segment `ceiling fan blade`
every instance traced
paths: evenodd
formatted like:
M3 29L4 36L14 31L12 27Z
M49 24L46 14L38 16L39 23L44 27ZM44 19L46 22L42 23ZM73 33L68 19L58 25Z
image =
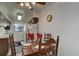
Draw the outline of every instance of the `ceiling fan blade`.
M47 3L45 2L35 2L38 4L45 5Z

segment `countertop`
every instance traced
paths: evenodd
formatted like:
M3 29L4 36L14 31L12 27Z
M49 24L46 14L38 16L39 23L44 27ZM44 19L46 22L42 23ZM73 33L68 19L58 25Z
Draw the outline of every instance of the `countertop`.
M0 35L0 39L2 38L6 38L10 37L6 34L4 35Z

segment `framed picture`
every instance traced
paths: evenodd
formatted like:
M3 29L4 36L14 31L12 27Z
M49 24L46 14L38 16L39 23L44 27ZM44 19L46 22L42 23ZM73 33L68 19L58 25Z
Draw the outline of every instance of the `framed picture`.
M47 21L50 22L52 21L52 15L48 15L47 17Z

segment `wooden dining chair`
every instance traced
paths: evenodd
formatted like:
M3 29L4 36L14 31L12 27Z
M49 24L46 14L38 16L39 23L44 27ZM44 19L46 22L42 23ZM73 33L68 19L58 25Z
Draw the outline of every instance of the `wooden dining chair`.
M11 54L12 56L16 56L16 52L15 47L13 34L10 34L9 37L11 50Z
M57 36L57 39L55 43L53 43L57 45L55 45L56 47L54 49L52 45L50 51L52 51L54 56L57 56L58 52L59 40L59 36Z
M38 55L41 56L47 56L47 55L49 51L48 47L44 48L41 47L47 44L44 43L43 45L42 40L40 37L39 42L39 51Z
M57 36L57 40L56 42L54 38L51 38L45 42L47 43L45 44L49 44L49 49L48 52L50 56L51 54L50 53L51 51L52 55L57 56L59 43L59 36Z
M27 32L26 37L26 41L27 43L29 39L28 34Z
M59 36L57 36L56 48L55 51L55 56L57 56L58 52L59 40Z
M53 51L54 47L49 45L53 43L55 44L56 42L53 38L49 38L51 39L45 41L47 42L42 45L47 45L48 47L42 50L42 55L48 56L52 55L50 53L51 51L53 56L54 54L54 49Z

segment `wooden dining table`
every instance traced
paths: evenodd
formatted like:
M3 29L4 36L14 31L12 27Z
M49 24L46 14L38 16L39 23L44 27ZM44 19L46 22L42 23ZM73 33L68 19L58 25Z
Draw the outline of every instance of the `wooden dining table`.
M34 46L30 44L31 45L26 46L28 45L22 45L22 51L24 56L29 56L34 54L38 52L39 52L39 50L34 48Z
M36 48L34 47L38 45L39 46L38 44L34 44L36 45L32 45L24 46L22 44L22 51L24 56L30 56L34 55L37 56L37 54L40 55L37 53L41 52L39 50L39 48ZM42 43L42 46L46 46L41 49L42 52L42 49L48 48L52 46L54 49L56 46L52 44L51 45L44 43Z

